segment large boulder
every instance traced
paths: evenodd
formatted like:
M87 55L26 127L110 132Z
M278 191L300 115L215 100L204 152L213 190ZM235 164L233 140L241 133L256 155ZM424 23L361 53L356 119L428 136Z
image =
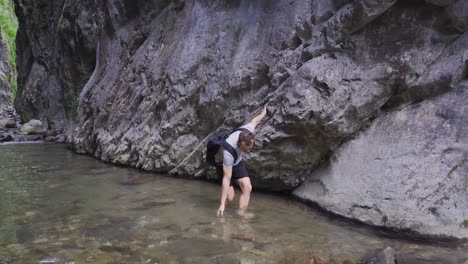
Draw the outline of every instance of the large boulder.
M35 119L31 120L27 123L22 126L20 131L28 134L40 134L45 133L45 131L42 127L42 122L38 120L33 120Z
M468 237L468 230L464 224L468 215L467 187L468 153L468 80L449 93L430 100L408 105L402 108L387 112L374 121L371 126L354 139L344 144L331 158L330 162L312 173L306 182L294 191L294 195L317 203L328 210L341 215L357 219L370 224L417 231L424 234L443 235L464 238Z

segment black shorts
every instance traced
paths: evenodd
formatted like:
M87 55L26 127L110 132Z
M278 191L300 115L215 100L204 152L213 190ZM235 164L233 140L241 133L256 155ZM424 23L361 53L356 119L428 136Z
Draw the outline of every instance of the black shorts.
M248 177L248 174L247 170L244 165L243 161L240 161L239 163L232 168L232 174L230 184L230 186L233 186L233 183L237 180L246 177ZM223 167L223 165L219 165L221 166L216 166L216 170L218 178L218 181L221 185L224 176Z

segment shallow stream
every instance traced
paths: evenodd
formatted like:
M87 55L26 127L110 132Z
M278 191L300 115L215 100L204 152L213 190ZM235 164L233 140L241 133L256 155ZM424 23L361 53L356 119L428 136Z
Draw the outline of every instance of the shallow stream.
M356 263L371 256L389 245L399 252L448 258L463 264L468 258L468 249L460 246L429 243L419 243L382 236L377 231L325 215L291 199L255 192L252 197L249 215L239 215L235 209L236 204L229 205L224 218L216 218L219 195L219 186L206 182L174 178L145 173L131 168L124 168L106 164L90 157L75 154L60 144L18 144L0 146L0 263L242 263L309 263L314 256L327 260L333 259L338 263Z

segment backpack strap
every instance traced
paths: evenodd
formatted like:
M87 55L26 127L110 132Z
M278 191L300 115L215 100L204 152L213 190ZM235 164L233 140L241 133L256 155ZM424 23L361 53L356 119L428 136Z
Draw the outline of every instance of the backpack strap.
M222 142L224 149L228 151L233 157L234 158L234 162L235 164L238 158L237 151L225 140L222 141ZM245 131L248 129L244 128L238 128L234 130L229 134L233 134L234 132L241 131Z

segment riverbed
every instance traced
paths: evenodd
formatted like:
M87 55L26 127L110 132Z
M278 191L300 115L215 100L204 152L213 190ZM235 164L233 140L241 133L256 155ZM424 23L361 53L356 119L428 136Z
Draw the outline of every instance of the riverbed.
M328 260L332 259L338 263L357 263L373 256L377 252L389 246L400 252L430 258L435 256L462 264L468 259L468 249L462 244L427 243L387 237L376 230L327 215L286 197L254 192L248 214L240 214L236 209L239 191L236 191L236 202L229 205L223 218L215 217L220 195L220 186L209 182L175 178L107 164L87 156L75 154L62 144L35 144L0 145L0 263L243 263L309 263L312 258Z

